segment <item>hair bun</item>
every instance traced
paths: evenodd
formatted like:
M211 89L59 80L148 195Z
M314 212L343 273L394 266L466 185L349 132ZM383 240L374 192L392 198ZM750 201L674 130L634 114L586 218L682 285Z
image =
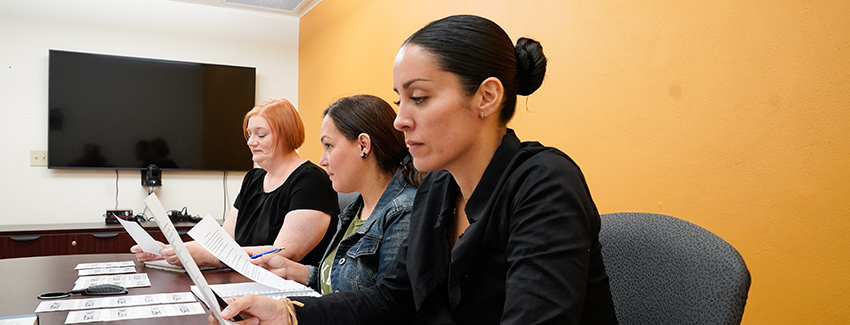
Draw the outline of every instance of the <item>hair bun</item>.
M523 37L518 39L515 49L517 60L517 94L525 96L530 95L539 88L543 81L546 70L547 60L543 53L542 45L535 40Z

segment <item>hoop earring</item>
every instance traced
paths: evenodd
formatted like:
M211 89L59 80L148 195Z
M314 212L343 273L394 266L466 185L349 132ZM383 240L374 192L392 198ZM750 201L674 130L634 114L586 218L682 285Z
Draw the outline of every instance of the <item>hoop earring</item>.
M361 158L365 159L366 157L367 159L367 153L363 152L365 153L362 153Z

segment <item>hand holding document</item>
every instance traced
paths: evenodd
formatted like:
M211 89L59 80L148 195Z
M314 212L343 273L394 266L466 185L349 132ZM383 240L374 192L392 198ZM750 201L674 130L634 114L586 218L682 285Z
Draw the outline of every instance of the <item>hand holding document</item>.
M248 278L266 286L285 291L303 291L305 286L295 281L283 279L270 271L251 263L251 258L236 242L233 238L229 236L212 216L208 215L191 229L188 233L193 239L226 265Z
M158 251L163 248L157 243L155 239L148 234L138 223L123 220L120 218L116 218L128 233L141 248L145 252L159 256L161 256Z
M171 245L180 261L195 284L200 290L203 299L209 308L213 316L218 320L220 324L234 324L221 317L220 310L217 306L215 297L197 265L179 235L158 198L155 194L152 194L144 201L153 214L155 218L156 223Z

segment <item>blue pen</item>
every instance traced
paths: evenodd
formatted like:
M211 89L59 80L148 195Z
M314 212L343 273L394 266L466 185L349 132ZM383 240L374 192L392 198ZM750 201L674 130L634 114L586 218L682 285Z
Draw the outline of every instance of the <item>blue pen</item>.
M249 258L254 259L255 259L265 255L275 253L284 249L286 247L279 247L265 252L253 255Z

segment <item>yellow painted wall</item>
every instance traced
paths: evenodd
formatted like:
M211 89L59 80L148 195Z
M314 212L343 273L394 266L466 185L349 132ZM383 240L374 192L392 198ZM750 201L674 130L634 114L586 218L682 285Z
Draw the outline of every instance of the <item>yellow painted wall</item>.
M505 28L513 39L526 35L540 40L550 61L547 79L541 90L521 102L512 125L523 140L537 140L568 152L583 168L600 212L638 211L668 214L702 225L739 249L754 276L743 324L850 324L850 157L850 0L810 1L795 0L635 1L557 0L548 1L324 0L300 20L299 99L309 138L301 153L316 162L320 156L318 136L321 110L340 96L369 92L392 102L391 63L403 39L428 22L455 13L472 13L491 18Z

